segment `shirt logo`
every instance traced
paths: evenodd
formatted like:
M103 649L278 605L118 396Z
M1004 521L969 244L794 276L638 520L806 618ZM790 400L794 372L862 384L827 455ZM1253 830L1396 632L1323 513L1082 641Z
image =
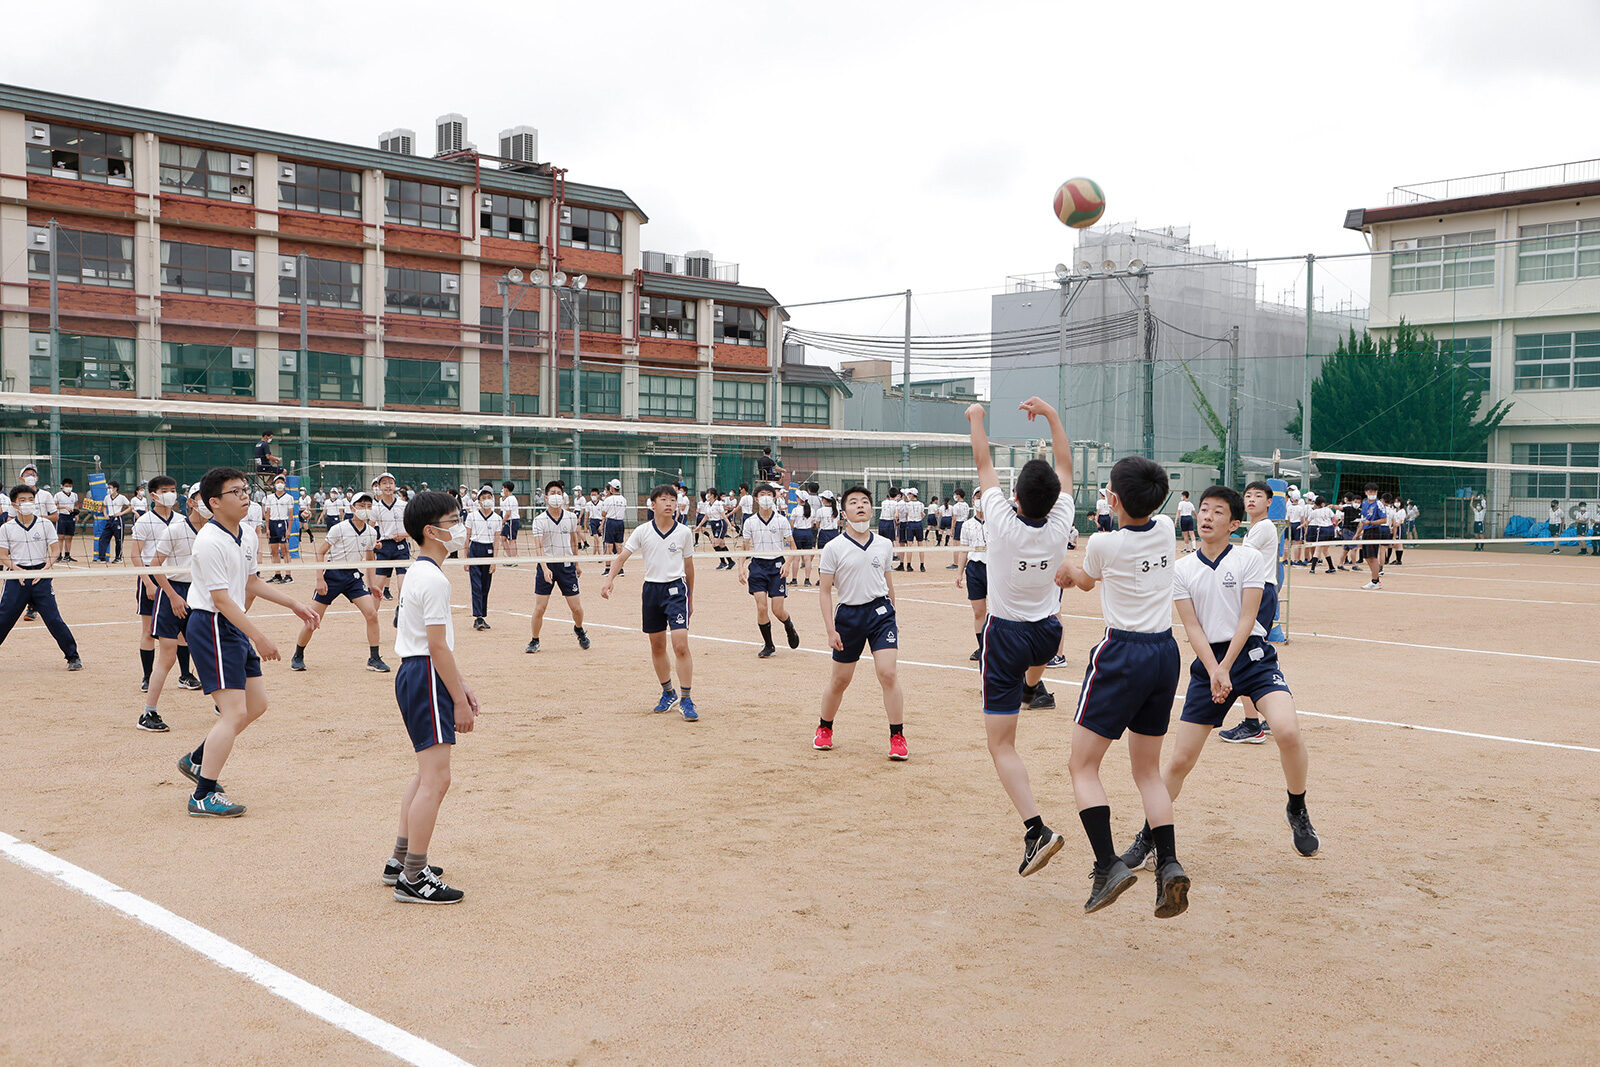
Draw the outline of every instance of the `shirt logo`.
M1229 570L1224 573L1221 584L1226 589L1232 590L1237 586L1237 582L1233 572Z

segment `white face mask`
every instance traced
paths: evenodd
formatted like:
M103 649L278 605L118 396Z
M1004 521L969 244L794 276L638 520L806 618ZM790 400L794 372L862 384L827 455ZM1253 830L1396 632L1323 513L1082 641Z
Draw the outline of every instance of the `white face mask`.
M18 515L24 517L31 517L35 515L36 511L36 505L30 502L16 504Z
M209 518L211 512L207 507L197 496L190 499L190 507L192 511L202 517Z
M458 552L466 546L468 539L468 532L465 526L458 523L449 530L450 535L446 542L446 546L449 551Z
M176 492L170 491L157 494L156 500L160 505L170 508L175 506L177 502L177 496Z
M369 521L372 513L371 507L359 507L354 509L353 513L356 518L365 521Z
M24 484L32 487L37 484L37 477L33 475L25 475L23 479Z
M862 534L867 532L871 529L871 525L870 521L859 521L849 520L848 525L851 531L858 534Z
M493 499L488 497L479 499L479 507L485 512L491 511L493 507Z
M764 510L771 509L773 505L773 497L767 495L763 495L757 498L758 506Z
M564 494L557 492L552 492L546 495L546 503L548 507L555 509L560 509L565 506L566 501Z

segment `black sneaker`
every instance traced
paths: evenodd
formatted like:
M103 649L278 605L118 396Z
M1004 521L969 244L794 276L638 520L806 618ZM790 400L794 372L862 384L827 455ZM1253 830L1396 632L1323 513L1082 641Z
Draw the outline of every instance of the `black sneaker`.
M976 662L981 659L981 649L975 649L969 657L969 661Z
M83 669L83 663L79 657L74 656L66 660L66 669L70 672L79 671Z
M145 677L141 683L140 690L143 693L148 693L149 687L149 678Z
M197 691L203 688L201 682L193 673L188 674L181 674L178 683L180 689L193 691Z
M370 656L365 665L367 670L379 673L390 673L390 668L384 660L379 656Z
M1306 809L1302 808L1297 811L1291 808L1286 808L1286 820L1292 832L1294 846L1300 855L1307 857L1315 855L1320 850L1320 839L1313 827Z
M1156 877L1156 904L1154 913L1157 918L1168 918L1177 916L1187 909L1190 880L1180 863L1175 859L1169 859L1159 867Z
M926 573L926 568L925 564L919 564L919 569L921 573Z
M1155 853L1153 841L1148 830L1141 827L1129 848L1120 857L1121 862L1131 871L1147 865L1153 870L1155 866Z
M37 618L37 614L34 608L30 605L26 610L24 616L24 621L35 621Z
M581 650L588 650L591 646L591 640L582 628L575 628L574 632Z
M525 653L531 654L536 653L540 650L540 638L532 638L525 648Z
M392 592L386 587L383 592L383 600L388 601L392 601L394 598Z
M306 664L302 656L296 655L291 658L289 666L292 671L303 672L307 670Z
M791 649L798 649L800 644L800 637L791 620L785 620L784 624L787 638L788 644Z
M1041 833L1033 835L1025 835L1023 860L1019 867L1019 875L1026 877L1042 869L1064 844L1064 839L1046 827Z
M396 879L394 890L394 899L401 902L408 903L443 905L460 903L464 896L463 892L447 885L432 873L432 869L425 869L417 881L413 882L402 876Z
M1034 689L1029 699L1029 709L1052 709L1056 707L1056 701L1054 695L1049 692L1041 681Z
M483 617L475 617L473 623L473 629L479 631L491 629L489 625Z
M285 574L282 578L282 584L289 584L293 583L294 579L292 574Z
M1263 744L1266 736L1263 720L1252 718L1245 718L1234 727L1227 730L1219 731L1218 735L1219 739L1227 743Z
M758 658L769 658L775 654L776 650L772 644L766 644L758 653Z
M1096 863L1092 875L1092 887L1091 894L1085 905L1085 913L1092 913L1108 906L1136 882L1137 876L1125 866L1120 859L1115 859L1106 864Z
M146 711L141 714L137 724L138 729L153 732L166 732L171 728L161 718L157 712Z
M1067 666L1067 659L1064 654L1058 653L1049 660L1046 665L1049 668L1058 668Z
M282 580L281 574L275 574L272 577L266 580L266 584L281 584Z
M383 885L394 886L404 869L404 864L391 858L385 861L382 876ZM436 877L442 876L443 872L442 867L431 865L426 869Z

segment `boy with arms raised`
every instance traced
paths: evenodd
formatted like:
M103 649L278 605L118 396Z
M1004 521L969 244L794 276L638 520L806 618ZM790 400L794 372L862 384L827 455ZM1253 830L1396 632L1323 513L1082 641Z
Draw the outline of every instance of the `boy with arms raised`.
M824 548L819 563L819 603L834 663L832 675L823 695L822 708L813 748L827 751L833 747L833 723L864 646L870 648L889 723L889 759L899 761L909 758L903 731L903 697L897 677L897 627L891 571L893 545L872 533L872 503L870 491L858 485L844 491L847 531ZM831 599L836 586L841 600L835 612Z
M402 662L395 679L395 697L417 757L418 769L403 793L395 850L383 868L383 882L394 886L394 897L398 902L443 905L459 903L465 894L441 881L442 868L428 866L427 854L442 800L450 785L450 759L457 732L471 732L481 708L455 661L450 582L440 567L448 554L464 550L468 533L459 516L459 500L447 493L423 491L408 503L405 519L406 533L419 545L419 557L405 583L397 610L395 650Z
M581 649L589 650L591 642L583 626L584 615L579 593L581 566L577 563L546 563L541 559L535 566L535 603L531 625L531 639L525 649L525 653L537 653L540 648L540 633L551 595L559 587L572 615L575 635ZM578 515L566 507L565 486L562 480L552 480L545 485L545 508L533 519L531 530L536 557L576 556L578 552Z
M650 493L652 520L635 528L615 561L615 567L602 586L601 597L607 600L627 558L637 553L644 557L645 575L642 591L642 628L649 638L653 664L662 687L660 699L654 710L663 713L678 705L685 721L696 722L699 717L690 695L693 669L687 629L692 609L694 574L692 531L676 519L676 490L668 485L657 485ZM673 655L678 667L682 695L673 686L667 650L669 629Z
M358 493L353 500L351 518L341 522L327 532L324 541L317 549L317 561L323 564L344 564L317 571L315 592L311 609L319 620L339 597L345 597L363 616L369 653L366 669L386 674L391 670L379 653L379 628L376 603L355 564L374 560L378 533L372 521L373 497L367 493ZM319 624L308 623L300 630L290 665L291 670L306 671L304 652Z
M1274 562L1247 545L1230 546L1227 539L1245 515L1244 501L1234 489L1215 485L1203 492L1198 511L1201 549L1179 561L1173 573L1173 601L1196 658L1191 665L1189 687L1162 779L1174 803L1212 730L1221 724L1231 704L1241 696L1249 697L1271 725L1288 789L1286 816L1295 848L1302 856L1313 856L1321 846L1306 809L1307 753L1299 730L1294 701L1258 612L1267 569ZM1148 823L1121 859L1129 869L1142 865L1156 845Z
M281 658L277 647L246 614L246 599L263 599L291 610L301 620L315 626L321 617L280 589L275 589L255 573L258 546L242 535L241 524L249 508L250 495L245 473L232 468L215 468L201 478L201 499L213 515L195 538L191 561L192 579L185 630L204 692L214 699L221 714L201 745L179 759L179 771L197 784L187 806L191 817L238 817L246 807L230 802L218 780L238 735L266 711L267 697L260 662Z
M1061 594L1053 578L1064 558L1074 510L1073 496L1062 487L1072 485L1072 457L1067 436L1055 408L1036 396L1019 405L1031 421L1042 415L1050 426L1055 467L1041 459L1030 459L1017 475L1015 507L1000 488L983 422L984 406L974 403L966 409L987 535L989 617L983 634L981 664L983 706L988 745L999 779L1025 824L1024 853L1018 873L1025 877L1041 869L1062 846L1064 840L1045 825L1033 797L1026 767L1014 747L1021 704L1035 697L1047 661L1057 652L1062 632L1058 615Z
M1090 537L1081 567L1063 559L1056 582L1088 591L1101 581L1101 604L1107 627L1103 640L1092 650L1074 720L1069 767L1079 814L1095 855L1091 895L1084 910L1091 913L1112 903L1137 878L1115 853L1108 801L1099 768L1111 743L1127 731L1129 757L1158 856L1155 916L1173 917L1185 911L1190 881L1175 855L1172 802L1161 776L1161 749L1171 716L1172 697L1180 677L1180 656L1171 628L1173 569L1176 552L1172 519L1154 513L1167 497L1170 482L1163 467L1145 457L1124 457L1111 470L1108 498L1118 525L1114 532L1097 532Z

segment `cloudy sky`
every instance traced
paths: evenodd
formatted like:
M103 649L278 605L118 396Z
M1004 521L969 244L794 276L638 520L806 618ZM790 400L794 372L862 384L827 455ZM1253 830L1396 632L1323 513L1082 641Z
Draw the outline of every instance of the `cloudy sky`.
M375 144L381 130L411 126L431 152L433 117L452 110L469 116L469 135L487 149L500 128L526 122L541 130L541 157L569 168L573 180L622 187L651 215L644 247L669 251L708 248L789 303L913 288L917 332L986 330L989 298L1011 274L1044 272L1070 255L1076 236L1053 219L1050 197L1065 177L1093 176L1108 193L1107 222L1191 225L1195 241L1254 255L1359 252L1362 238L1340 228L1346 208L1382 204L1392 185L1600 156L1594 134L1600 6L1592 0L1519 0L1512 10L1491 1L1129 4L920 2L498 3L276 4L265 7L80 2L15 7L0 45L0 81L348 142ZM902 306L886 302L795 312L797 325L865 332L898 332ZM1319 291L1328 301L1366 297L1366 263L1356 259L1318 269ZM1263 273L1272 297L1293 289L1296 270Z

